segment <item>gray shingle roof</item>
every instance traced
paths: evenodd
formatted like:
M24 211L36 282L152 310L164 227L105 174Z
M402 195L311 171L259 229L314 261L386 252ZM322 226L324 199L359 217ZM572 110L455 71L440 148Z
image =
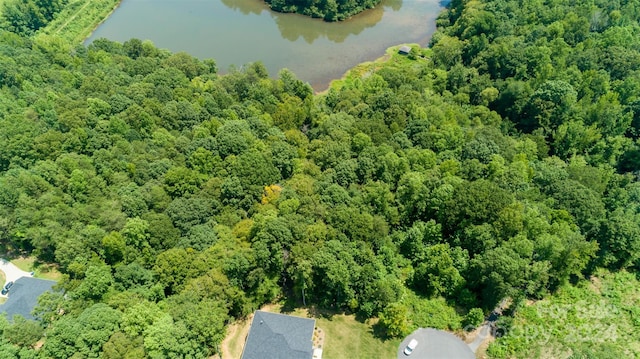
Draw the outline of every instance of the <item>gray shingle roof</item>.
M315 320L261 311L256 311L254 315L250 330L243 350L242 359L311 359L313 354L312 345L312 340L315 324Z
M7 300L4 304L0 305L0 313L6 313L9 320L10 320L17 314L22 316L27 319L34 319L31 312L37 304L37 299L41 294L52 289L52 286L57 283L54 281L40 279L29 277L21 277L14 282L14 284L9 291Z

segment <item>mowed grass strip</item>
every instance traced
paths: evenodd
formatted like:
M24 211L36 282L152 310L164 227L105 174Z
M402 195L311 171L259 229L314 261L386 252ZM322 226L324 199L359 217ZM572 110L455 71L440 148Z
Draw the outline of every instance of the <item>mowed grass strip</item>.
M52 22L38 32L38 36L54 35L63 39L72 44L78 44L91 35L98 25L108 18L112 12L116 9L121 0L77 0L69 3L65 7L56 17Z

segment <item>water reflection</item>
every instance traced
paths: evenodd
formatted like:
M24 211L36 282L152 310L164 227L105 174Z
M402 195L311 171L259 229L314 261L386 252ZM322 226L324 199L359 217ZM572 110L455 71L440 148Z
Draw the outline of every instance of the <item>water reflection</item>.
M387 7L391 8L394 11L398 11L401 9L402 5L402 0L390 0L386 1L382 1L381 5ZM446 1L451 1L449 0L448 0Z
M274 77L282 68L288 68L317 89L324 89L330 80L340 77L348 69L359 63L377 58L382 55L387 47L402 43L414 43L427 44L431 33L435 30L435 20L440 9L439 0L383 0L380 5L343 22L330 23L300 15L271 12L263 0L123 0L121 4L113 13L93 34L86 43L102 37L125 42L133 37L152 40L157 46L175 51L185 51L201 58L214 58L221 70L233 65L240 65L261 60Z
M357 35L367 28L373 27L381 21L386 9L390 9L394 11L399 11L402 7L402 0L383 0L377 7L365 11L347 20L339 22L326 22L320 19L312 19L303 15L287 13L280 13L270 10L266 4L260 0L221 0L224 5L234 10L240 11L244 14L260 14L264 11L268 11L271 16L274 20L283 38L293 42L297 41L301 38L308 44L313 44L313 42L320 38L325 38L335 43L342 43L351 35Z
M262 13L262 11L270 11L268 7L264 1L258 0L221 0L223 4L230 8L241 12L246 15L250 14L254 14L258 15Z

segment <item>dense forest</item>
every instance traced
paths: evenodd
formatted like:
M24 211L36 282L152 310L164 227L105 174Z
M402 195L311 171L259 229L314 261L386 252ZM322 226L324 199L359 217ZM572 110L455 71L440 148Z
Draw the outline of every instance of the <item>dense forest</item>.
M48 25L63 8L67 4L67 0L8 0L2 2L0 8L0 29L7 30L21 35L28 36L35 34L40 29Z
M86 48L51 37L30 38L6 31L0 32L0 238L3 253L35 255L41 261L58 264L64 275L57 292L42 296L35 311L38 322L0 320L0 358L203 358L217 352L226 325L274 299L354 313L364 318L376 317L388 336L401 336L417 326L456 329L479 320L503 298L512 298L515 308L529 298L538 299L601 268L637 273L640 262L640 36L640 0L522 2L514 0L454 1L438 19L439 29L423 57L394 59L374 72L348 79L319 96L286 69L273 80L259 62L217 76L216 62L156 49L151 43L133 39L122 44L99 39ZM584 355L597 356L608 349L597 343L580 349ZM639 355L622 347L622 356Z
M381 0L314 0L310 1L304 0L264 0L274 10L280 12L298 13L317 18L321 18L327 21L339 21L344 20L358 13L376 6Z

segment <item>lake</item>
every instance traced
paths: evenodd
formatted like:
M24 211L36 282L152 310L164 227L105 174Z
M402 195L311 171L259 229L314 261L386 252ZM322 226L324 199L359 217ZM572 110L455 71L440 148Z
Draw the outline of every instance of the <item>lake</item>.
M121 4L106 21L97 28L86 43L102 37L122 42L131 38L150 39L156 46L176 52L184 51L202 59L214 58L221 72L225 72L232 64L239 67L249 62L262 61L273 77L281 68L289 68L301 79L308 82L317 90L326 89L331 80L339 78L350 68L362 62L373 60L383 55L386 48L402 43L416 43L426 45L435 29L435 20L443 6L442 0L383 0L376 8L368 10L345 21L330 23L300 15L272 12L262 0L123 0Z

